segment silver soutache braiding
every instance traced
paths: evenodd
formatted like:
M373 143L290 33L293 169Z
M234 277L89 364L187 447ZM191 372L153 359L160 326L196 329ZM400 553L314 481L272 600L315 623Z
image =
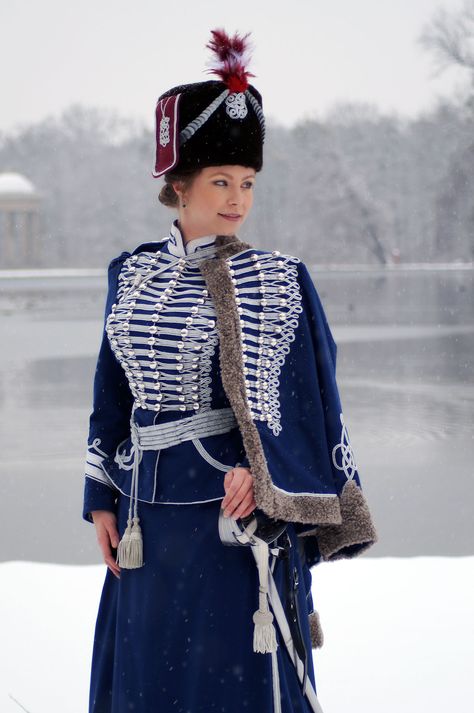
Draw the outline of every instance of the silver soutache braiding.
M260 105L257 100L251 92L247 89L245 93L251 104L259 120L261 126L262 132L262 142L264 141L265 135L265 121L263 111Z
M230 93L230 89L225 89L200 115L186 126L180 133L179 138L180 146L182 146L208 119L212 114L220 105Z

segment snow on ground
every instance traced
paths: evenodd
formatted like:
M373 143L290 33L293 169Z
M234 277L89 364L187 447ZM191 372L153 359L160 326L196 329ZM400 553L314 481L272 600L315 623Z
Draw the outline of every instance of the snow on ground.
M313 651L319 700L325 713L433 713L449 711L471 713L473 696L474 632L474 556L466 557L360 558L323 563L312 569L314 604L319 613L325 638L323 647ZM0 627L2 643L0 657L0 713L86 713L91 653L96 613L106 569L105 565L69 566L15 561L0 564Z

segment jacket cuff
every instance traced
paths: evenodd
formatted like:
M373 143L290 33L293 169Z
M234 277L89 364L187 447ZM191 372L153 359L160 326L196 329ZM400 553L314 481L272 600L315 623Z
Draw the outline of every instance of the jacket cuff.
M304 552L304 557L302 565L303 579L304 588L306 593L306 599L308 614L308 621L312 648L321 648L324 642L324 637L319 615L319 613L315 610L312 595L312 574L307 559L306 552ZM299 541L297 546L301 547L301 541Z
M85 477L83 508L82 517L88 522L93 523L91 512L95 510L107 510L116 513L117 495L118 491L101 482L93 480L92 478Z
M316 610L313 610L308 616L312 648L322 648L324 641L324 636L323 631L321 625L319 614Z
M316 535L319 550L324 561L329 561L344 558L351 558L357 556L377 542L378 538L367 503L360 487L352 480L348 480L344 486L340 496L341 524L333 525L319 525L309 531L301 533L301 536Z

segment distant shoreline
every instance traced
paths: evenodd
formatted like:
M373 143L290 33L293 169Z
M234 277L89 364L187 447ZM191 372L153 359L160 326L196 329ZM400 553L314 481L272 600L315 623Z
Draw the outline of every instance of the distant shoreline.
M386 265L339 263L326 263L308 264L308 267L316 272L352 272L395 273L407 271L433 271L474 270L474 262L429 263L414 262L397 264L391 263ZM10 280L56 278L77 278L102 277L107 274L107 270L103 268L20 268L0 270L0 280Z

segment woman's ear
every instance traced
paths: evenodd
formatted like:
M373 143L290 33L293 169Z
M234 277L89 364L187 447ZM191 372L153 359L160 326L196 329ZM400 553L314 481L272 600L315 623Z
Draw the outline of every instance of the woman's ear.
M171 184L175 192L181 199L181 194L182 186L180 182L175 182Z

